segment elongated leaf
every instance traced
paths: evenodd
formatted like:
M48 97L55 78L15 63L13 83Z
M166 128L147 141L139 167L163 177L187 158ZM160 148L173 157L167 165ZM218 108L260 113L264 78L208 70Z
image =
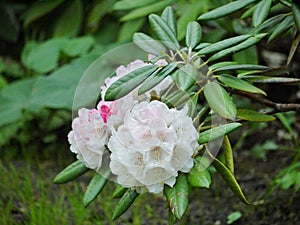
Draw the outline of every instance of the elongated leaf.
M75 0L70 2L68 6L60 16L59 16L54 28L54 36L56 37L61 36L65 36L72 37L77 35L80 31L83 18L83 8L81 0Z
M241 35L239 36L226 39L223 40L212 44L202 49L198 52L201 55L203 55L211 53L218 51L220 51L227 48L238 44L244 41L250 37L252 37L249 35Z
M81 161L78 160L71 164L58 174L54 179L54 183L58 184L67 182L75 179L89 170Z
M264 76L246 75L248 76L243 76L243 79L246 79L247 81L259 83L272 83L285 84L296 85L300 84L300 80L299 78L295 78L279 77L272 77Z
M202 49L211 45L213 44L210 43L201 43L197 46L196 46L195 50L202 50Z
M182 67L173 74L173 76L172 76L179 88L183 90L184 91L188 90L196 81L197 79L197 69L193 66L189 64L186 65Z
M135 70L127 74L123 77L119 79L110 86L107 90L105 95L105 99L106 101L110 101L115 100L124 96L131 92L134 89L147 79L148 75L149 76L156 71L158 67L155 65L149 65Z
M24 22L23 24L25 28L30 24L36 20L50 12L60 5L63 1L64 0L54 0L50 1L40 1L36 2L26 11L25 12L23 16L24 20Z
M118 185L114 192L113 193L113 198L119 198L121 197L125 194L128 189L123 187L124 186Z
M176 37L177 35L177 27L175 15L173 10L171 6L167 6L169 7L166 7L162 13L161 18L164 19L164 20L175 35Z
M244 203L248 205L250 204L246 198L242 190L237 182L235 178L228 168L220 161L212 155L209 152L210 157L214 160L213 163L214 166L219 173L229 186L230 188L237 197Z
M291 28L293 23L292 24L293 20L293 17L291 16L286 17L279 25L278 23L278 25L271 34L268 40L268 42L272 41L273 40L277 37L281 35L284 32Z
M100 24L101 19L105 16L105 14L109 12L111 10L112 6L110 1L99 1L91 10L86 19L86 27L88 31L92 33L96 32Z
M96 174L92 179L87 187L87 189L84 195L83 202L85 206L86 206L94 200L101 192L105 186L108 180L106 177L99 174Z
M176 179L176 183L173 188L169 187L170 186L165 186L165 192L169 207L174 215L177 217L175 218L181 219L186 211L188 207L188 197L189 191L188 182L186 177L184 174L180 173Z
M207 101L212 110L214 111L222 117L229 119L234 120L236 115L236 107L228 93L217 83L215 82L209 82L211 83L207 83L204 87L204 94Z
M238 65L238 62L232 61L225 61L221 62L214 64L210 66L209 65L209 69L212 71L215 71L220 68L226 67L227 66Z
M260 65L246 64L240 64L236 65L229 65L218 68L213 71L216 72L223 71L236 70L265 70L270 69L269 67Z
M248 121L259 122L267 122L272 121L276 119L274 116L269 115L257 112L257 111L246 109L238 109L237 114L237 118L243 119Z
M223 141L222 145L225 161L226 166L233 175L234 173L234 168L233 153L229 138L227 137L229 136L225 135Z
M266 20L261 24L253 29L250 33L255 34L265 33L268 32L268 33L272 31L276 25L282 21L286 16L286 14L280 14Z
M245 81L241 79L230 75L224 75L226 74L218 76L218 80L220 81L229 87L233 88L234 89L240 90L252 93L256 93L266 95L266 93L262 90Z
M140 95L150 90L156 86L161 82L174 71L177 67L177 63L171 63L166 66L160 71L158 73L154 74L147 78L143 84L141 86L138 91L139 96Z
M153 54L157 56L163 55L164 52L166 52L166 48L158 41L143 33L135 33L133 36L133 40L136 45L143 50L151 54Z
M154 14L151 14L149 17L149 21L152 28L157 37L161 40L166 47L170 49L175 50L179 49L179 44L175 35L164 20L158 16Z
M240 18L243 19L245 19L253 15L254 12L257 6L257 4L252 6L248 9L248 10L244 12Z
M295 23L298 30L299 32L300 30L300 11L298 7L295 3L292 3L292 11Z
M199 160L195 160L194 165L194 166L187 175L188 180L191 186L194 187L205 188L209 188L211 183L211 177L209 172L206 167L205 169L204 167Z
M186 36L186 45L191 48L193 49L199 42L201 40L202 32L201 26L196 22L190 22L187 27Z
M300 33L299 33L296 39L294 39L290 48L289 54L287 59L286 66L283 67L286 68L290 68L291 63L293 58L294 57L296 52L297 52L298 46L300 42Z
M158 11L163 9L173 3L176 0L162 0L164 1L159 1L156 3L132 10L132 11L121 18L120 21L126 21L130 20L135 19L146 16L150 14Z
M252 21L254 27L258 26L259 25L266 19L268 15L272 4L272 0L262 0L257 6L253 14Z
M116 206L113 213L112 219L113 221L117 219L119 217L132 205L136 198L137 198L138 194L135 190L128 189L124 195L122 197Z
M262 38L266 36L268 34L262 33L264 34L259 34L249 38L241 43L237 45L223 50L215 54L207 60L210 61L212 61L223 57L227 55L235 53L239 51L241 51L250 47L254 45L259 42Z
M158 0L123 0L115 3L113 7L115 11L116 10L127 10L140 7L154 3L160 1Z
M199 111L197 117L198 117L199 123L200 124L204 121L209 114L210 110L209 106L207 105L209 104L205 104Z
M238 128L242 126L242 124L238 123L228 123L230 124L226 124L215 127L200 133L198 142L201 144L207 143L218 138L223 137L228 134L232 132Z
M206 13L201 15L198 19L201 20L210 20L219 18L230 14L240 10L249 5L257 1L258 0L237 0L239 1L234 1L225 5L215 9Z

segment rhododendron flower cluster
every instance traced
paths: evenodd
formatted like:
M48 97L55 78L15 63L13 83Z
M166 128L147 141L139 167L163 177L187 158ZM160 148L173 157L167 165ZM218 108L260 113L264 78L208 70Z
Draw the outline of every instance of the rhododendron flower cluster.
M71 145L71 151L77 154L77 158L81 161L89 168L99 171L101 167L103 155L109 151L110 157L110 170L116 177L118 183L125 187L134 189L140 193L144 192L161 193L165 183L173 188L179 171L184 172L188 172L193 166L193 161L192 156L198 147L198 133L194 127L192 120L187 114L187 107L181 110L173 109L169 109L164 103L157 101L150 101L150 92L146 93L142 96L138 96L136 89L122 98L112 101L105 101L104 98L106 91L112 83L130 72L149 64L140 60L136 60L128 65L119 67L116 71L116 76L105 79L105 85L101 87L101 93L102 99L99 103L96 109L87 109L83 108L79 110L78 117L73 120L72 129L68 136L69 141ZM167 80L153 89L157 94L169 85L170 81ZM158 61L157 65L166 65L166 61Z

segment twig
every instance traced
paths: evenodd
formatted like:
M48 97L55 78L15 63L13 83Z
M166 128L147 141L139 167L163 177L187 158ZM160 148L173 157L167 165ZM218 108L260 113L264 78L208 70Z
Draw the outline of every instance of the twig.
M236 90L232 90L232 93L238 95L243 96L250 99L254 100L272 108L274 109L270 111L269 110L268 114L272 114L277 112L296 111L300 110L300 104L294 103L277 103L265 98L261 95L247 92Z

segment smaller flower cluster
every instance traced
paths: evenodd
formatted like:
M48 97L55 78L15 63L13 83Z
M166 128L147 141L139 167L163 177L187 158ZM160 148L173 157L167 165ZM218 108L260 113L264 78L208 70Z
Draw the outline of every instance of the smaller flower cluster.
M72 129L68 136L71 151L77 154L77 158L81 161L89 168L99 171L103 163L103 155L109 151L110 156L110 160L109 164L111 172L115 175L118 183L125 187L135 189L138 193L149 192L158 194L162 192L164 183L172 187L175 183L178 172L188 172L193 166L193 161L192 156L198 147L198 133L194 127L191 119L187 114L187 107L181 110L174 109L170 109L163 103L159 101L150 101L150 92L138 97L137 90L134 90L124 97L114 101L105 101L104 98L106 91L112 83L130 72L149 64L140 60L136 60L128 65L119 67L116 71L116 76L105 79L105 85L101 87L101 95L103 100L100 101L96 109L87 109L83 108L79 110L78 117L73 120L72 125ZM168 86L168 81L164 81L152 90L158 93ZM161 65L167 65L164 60L157 62Z

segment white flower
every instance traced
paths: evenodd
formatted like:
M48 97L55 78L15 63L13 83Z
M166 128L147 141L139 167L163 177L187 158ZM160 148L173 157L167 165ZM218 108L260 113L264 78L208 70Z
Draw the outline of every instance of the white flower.
M108 146L111 152L111 161L110 166L111 170L117 177L117 182L126 187L130 187L135 189L141 193L147 191L158 194L162 192L164 183L172 187L175 183L178 171L187 172L192 168L193 164L192 156L198 146L197 140L199 135L193 125L191 118L186 115L186 110L169 109L163 102L156 101L150 102L142 102L135 105L132 110L127 112L124 119L124 123L116 130L112 130L112 135L109 141Z
M70 149L72 152L77 154L77 158L84 163L87 167L92 169L99 170L102 164L102 158L105 150L105 146L108 141L109 133L107 127L102 118L99 110L94 109L90 110L89 109L81 108L78 112L79 116L73 120L72 125L72 131L69 132L68 137L69 142L71 145Z
M134 105L141 101L150 101L150 91L155 91L158 95L169 86L172 80L169 76L169 79L166 79L160 84L147 93L141 96L138 96L138 89L134 90L127 95L122 98L118 99L114 101L104 101L105 94L108 88L115 82L122 77L135 70L151 64L145 62L141 60L136 60L125 66L121 66L116 69L116 76L111 77L106 79L104 84L101 88L101 93L102 101L100 101L97 107L101 112L102 117L103 117L105 122L108 121L108 126L116 128L123 123L124 117L127 111L131 110ZM167 64L166 60L161 59L154 64L161 66L166 66ZM153 58L153 56L149 54L149 60Z

